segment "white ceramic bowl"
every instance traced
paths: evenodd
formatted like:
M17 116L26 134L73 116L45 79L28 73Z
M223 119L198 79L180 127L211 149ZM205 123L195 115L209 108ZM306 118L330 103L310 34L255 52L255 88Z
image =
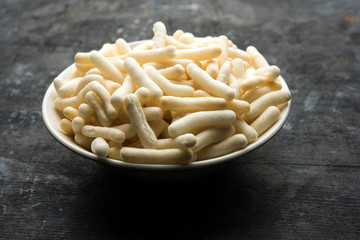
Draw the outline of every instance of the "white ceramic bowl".
M285 122L289 114L291 101L281 112L280 118L277 122L254 142L248 145L244 148L226 155L206 160L180 165L137 164L124 162L119 160L108 158L100 158L96 155L84 149L75 143L74 139L66 135L61 131L60 126L61 114L55 110L54 101L57 96L53 83L52 83L47 90L42 103L42 117L47 128L56 140L69 149L85 157L112 168L112 169L120 172L125 175L148 180L181 180L188 179L204 175L215 171L222 167L226 163L238 159L243 155L260 147L274 136L281 128ZM284 89L289 89L282 77L279 77ZM75 67L74 64L63 71L69 71L70 69Z

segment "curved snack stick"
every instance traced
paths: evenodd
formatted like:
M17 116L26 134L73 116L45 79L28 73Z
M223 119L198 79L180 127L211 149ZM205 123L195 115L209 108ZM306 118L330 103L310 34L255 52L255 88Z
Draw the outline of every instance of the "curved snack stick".
M178 148L166 149L147 149L127 147L123 147L120 151L121 158L126 162L146 164L179 164L188 162L192 159L193 153L191 150Z
M82 75L82 76L86 74L89 70L95 67L93 64L83 64L75 63L76 69L83 74Z
M128 53L132 50L131 49L128 44L124 39L120 38L118 39L117 39L115 43L116 47L116 51L118 55L123 55Z
M74 135L74 133L72 129L72 122L67 118L63 118L60 122L60 127L64 133L68 136L70 136Z
M130 52L127 56L133 58L138 62L140 63L155 62L160 62L169 60L175 58L176 54L176 48L173 46L166 46L166 47L148 50L134 50Z
M258 137L258 134L255 129L250 126L241 118L237 118L233 124L235 128L236 133L241 133L245 135L249 143L251 143L256 141Z
M111 127L119 130L120 130L125 134L125 138L128 139L133 137L136 136L136 132L132 124L127 123L125 124L120 125Z
M92 62L90 60L90 52L80 52L76 53L74 58L74 62L80 64L91 64L92 66Z
M228 38L226 36L222 35L218 37L218 45L220 45L221 49L221 55L217 58L221 67L227 60L228 62Z
M172 45L176 47L178 49L191 49L194 48L186 44L180 42L176 39L175 38L170 36L166 36L166 44L168 45Z
M237 116L242 116L240 115L245 114L249 112L250 110L250 104L248 102L240 100L235 99L231 101L229 101L227 102L227 106L226 108L231 110L235 112Z
M245 75L245 71L244 62L239 58L237 58L233 60L232 63L233 64L232 73L235 77L241 80L244 79Z
M202 88L209 93L215 96L224 98L230 101L235 98L235 94L234 92L230 87L225 84L215 80L203 70L200 68L195 64L192 63L187 66L187 71L191 78Z
M98 52L104 56L105 57L112 57L116 55L117 53L116 49L116 45L114 44L108 43L104 43L102 47Z
M216 79L218 75L219 71L219 65L217 60L216 59L212 59L207 62L206 71L212 78Z
M130 76L126 76L124 80L122 85L112 94L111 99L111 104L118 108L119 108L123 105L124 101L124 98L126 95L134 92L134 86Z
M91 151L97 155L99 157L103 158L107 156L109 152L109 146L107 142L102 138L100 137L98 137L94 139L91 144Z
M190 44L194 42L195 40L195 38L193 34L189 32L187 32L183 33L183 34L179 36L178 41L179 39L179 42L186 44Z
M226 138L234 134L235 130L234 126L230 125L231 126L226 126L214 128L207 129L201 132L196 135L196 143L192 149L195 153L199 151L205 147L214 143L221 141Z
M72 122L72 129L74 133L74 134L78 134L82 132L82 129L85 124L85 122L83 118L79 117L75 117Z
M148 98L150 94L150 93L148 89L144 87L141 87L137 89L134 94L137 96L139 101L142 106L144 105Z
M280 70L277 66L273 65L272 66L259 68L256 70L255 75L259 75L264 77L269 81L273 81L279 77L280 75Z
M125 141L125 136L124 132L120 130L115 128L105 127L96 126L88 125L84 125L82 129L82 133L84 136L96 138L96 137L100 137L104 139L106 139L117 142L121 143Z
M240 81L240 80L236 78L233 74L230 74L229 79L229 83L228 83L230 88L234 91L235 95L235 99L239 99L241 94Z
M69 98L56 98L54 102L55 109L62 111L63 111L63 109L69 106L76 108L82 103L85 103L85 96L87 92L91 91L93 83L94 82L91 82L85 86L76 96Z
M59 96L59 90L61 86L62 86L69 81L77 77L78 77L82 76L82 72L81 74L77 69L75 65L71 65L71 67L65 71L61 72L59 76L54 79L53 83L56 91Z
M78 110L75 108L68 106L70 107L66 107L63 111L63 114L67 119L72 120L77 116L78 116Z
M243 61L250 62L251 59L248 53L240 49L238 49L228 48L228 56L233 59L238 58L242 59Z
M124 65L124 60L119 58L120 57L115 57L111 58L108 58L108 59L112 65L118 69L121 73L126 74L126 71Z
M171 136L175 137L186 133L190 133L193 130L200 127L221 126L228 125L232 124L235 120L236 116L234 112L230 110L217 110L213 111L205 111L197 112L189 114L182 118L170 124L168 130Z
M193 96L195 90L192 87L184 85L176 85L172 83L158 72L154 67L150 66L145 66L144 70L149 77L158 85L165 94L170 95L182 97Z
M187 65L191 63L194 63L194 61L189 59L176 59L174 60L170 60L162 62L149 62L143 65L143 68L150 65L151 66L155 67L157 69L162 69L170 67L175 65L178 64L182 65L185 69Z
M270 87L272 91L276 91L282 89L282 85L281 82L277 81L279 80L277 78L276 80L268 82L265 83L264 86L266 86ZM262 85L260 86L258 87L262 87Z
M84 76L79 82L75 88L74 94L77 95L85 86L91 82L96 82L103 83L103 77L97 74L91 74Z
M108 91L99 83L94 83L92 90L93 88L93 90L101 101L105 111L108 117L113 120L117 118L118 114L117 110L113 107L110 101L110 95Z
M255 129L258 134L258 136L260 136L275 123L278 119L280 115L280 111L277 107L273 106L271 106L265 110L257 119L252 122L250 126Z
M252 102L263 95L267 94L267 93L271 92L271 88L267 86L264 86L264 87L253 89L248 91L240 97L240 99L246 101L250 103Z
M110 147L108 155L109 158L120 160L123 160L120 155L120 152L121 148L113 146L111 147Z
M260 97L254 101L250 104L250 111L249 113L245 115L245 120L250 122L257 117L269 107L273 105L277 105L285 103L289 101L291 97L291 95L289 91L282 90L278 90L278 91L271 92L264 95Z
M125 61L125 67L129 75L134 82L138 87L144 87L148 89L150 94L150 98L155 101L160 98L163 94L161 90L148 76L136 61L134 58L132 58L128 57Z
M182 65L178 64L175 65L164 69L157 70L166 78L169 79L176 79L180 77L185 73L185 69Z
M216 79L216 80L226 84L228 82L230 75L232 67L232 63L228 61L225 61L221 66L220 71L219 69L218 75Z
M194 93L194 97L212 97L211 95L204 91L200 89L196 90Z
M103 106L99 100L97 98L94 92L93 91L89 91L86 95L85 97L87 102L92 109L93 109L96 114L97 118L101 125L107 127L111 126L112 121L109 119L104 110Z
M245 79L241 82L240 86L242 90L247 91L253 89L262 84L268 83L265 77L261 76L252 76L250 77Z
M161 108L157 107L144 107L143 109L146 119L148 122L152 121L156 121L162 119L164 114L163 110Z
M66 98L71 97L75 95L77 95L76 94L75 90L77 86L81 81L84 78L80 77L77 77L79 78L75 78L67 82L60 87L58 91L58 96L62 98Z
M91 148L91 144L93 139L91 138L89 138L85 136L80 133L79 134L75 134L74 139L77 144L88 150L92 149Z
M161 120L149 122L149 125L154 132L156 137L159 137L160 135L161 134L166 130L169 125L167 122L162 119Z
M135 94L130 94L125 97L125 106L129 116L131 124L133 124L134 127L141 142L145 149L146 148L156 148L157 144L157 138L154 132L151 128L146 120L145 115L139 102L138 99Z
M258 50L253 46L249 46L248 48L247 46L246 52L251 58L256 68L266 67L270 66L269 65L267 61L262 54L260 54Z
M159 139L157 148L160 149L179 148L188 148L193 147L196 143L197 139L196 138L193 134L187 133L188 134L181 135L174 138Z
M190 97L178 97L168 96L164 96L160 98L160 104L162 108L167 109L178 112L185 112L183 113L190 112L204 111L215 110L220 110L225 109L227 105L226 100L222 98L208 97L196 97L198 98Z
M176 50L176 59L190 59L194 61L199 61L212 59L218 57L221 53L221 48L217 46L210 46L206 47L190 49L184 49Z
M103 55L96 51L91 51L90 59L93 64L101 71L104 76L118 83L122 83L124 79L124 75L115 67L112 65L110 61L106 59Z
M78 113L79 117L80 117L84 120L84 124L90 124L91 122L91 110L88 104L84 103L82 104L78 107Z
M154 34L153 41L154 42L153 49L165 47L166 41L167 32L166 31L166 27L162 22L158 21L153 26L153 30Z
M198 160L201 160L208 159L216 157L230 153L241 149L247 145L247 138L242 134L236 134L216 144L207 147L203 149L197 153Z
M173 35L174 39L178 40L180 36L184 34L184 31L180 29L179 29L177 30L173 33Z

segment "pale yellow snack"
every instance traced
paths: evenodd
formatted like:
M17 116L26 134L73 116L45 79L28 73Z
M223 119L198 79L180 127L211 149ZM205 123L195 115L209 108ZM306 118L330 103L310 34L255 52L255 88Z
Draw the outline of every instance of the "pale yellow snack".
M215 80L203 70L200 68L195 64L192 63L187 66L187 71L188 73L197 84L203 89L209 93L213 95L218 97L222 97L230 101L234 99L235 95L234 91L227 85L218 81Z
M165 47L166 43L166 35L167 37L166 27L163 23L158 21L153 26L153 30L154 34L153 41L154 42L153 49L160 48L161 48Z
M221 156L241 149L247 145L247 138L242 134L236 134L232 136L231 136L220 142L213 145L211 145L205 148L198 152L197 153L197 159L200 160L208 159Z
M227 84L227 83L229 79L232 67L232 63L229 61L225 61L221 66L218 73L216 80L225 84Z
M124 142L125 138L125 136L124 132L118 129L107 127L96 126L88 125L84 125L82 129L82 133L84 136L96 138L97 137L101 137L101 138L117 142L121 143Z
M125 98L125 105L127 112L128 112L131 123L134 127L141 142L144 148L156 148L157 144L157 138L154 132L151 128L146 120L145 115L139 102L138 99L135 94L128 94Z
M189 49L184 49L176 50L176 59L189 59L195 61L199 61L212 59L218 57L221 53L221 48L217 46L210 46L206 47Z
M162 108L171 110L177 112L193 112L213 110L221 110L226 108L227 104L226 100L222 98L208 97L199 97L195 98L191 97L180 97L168 96L164 96L160 98L160 105Z
M189 162L192 159L193 153L191 150L179 148L163 149L145 149L141 148L123 147L120 151L121 158L125 161L133 163L152 164L180 164Z
M107 156L109 152L109 146L107 142L102 138L100 137L98 137L94 139L91 144L91 151L97 155L98 156L103 158Z
M280 115L280 111L277 107L273 106L269 106L255 121L252 122L250 126L256 130L259 136L260 136L277 121Z
M190 133L193 130L200 127L209 127L229 125L235 121L236 117L235 113L230 110L216 110L212 111L202 111L189 114L182 118L181 118L174 122L170 124L168 130L171 136L175 137L186 133Z
M92 109L93 109L96 114L97 118L102 126L108 127L111 126L112 122L112 120L106 115L104 107L100 101L98 99L93 91L89 91L86 95L85 97L87 102Z
M133 58L140 63L155 62L159 62L166 61L172 59L176 57L176 48L173 46L166 46L166 47L149 50L134 50L127 54L127 57L129 57Z
M90 58L91 62L101 71L104 76L111 79L116 82L121 83L122 83L124 79L124 75L115 67L112 65L110 61L97 51L91 51Z

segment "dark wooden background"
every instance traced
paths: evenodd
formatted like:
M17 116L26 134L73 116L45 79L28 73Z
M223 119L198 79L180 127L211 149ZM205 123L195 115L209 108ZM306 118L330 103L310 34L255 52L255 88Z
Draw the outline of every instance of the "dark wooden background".
M142 239L153 236L171 239L360 239L360 12L360 2L356 0L331 1L327 0L307 1L292 0L190 1L91 1L1 0L0 8L0 239ZM100 48L104 42L114 42L119 36L129 41L151 38L152 24L158 20L165 22L170 33L179 28L201 36L225 34L241 48L254 44L272 64L278 65L292 92L292 107L289 119L277 136L259 149L239 159L223 170L211 176L191 181L176 183L150 183L122 177L91 161L73 153L55 141L45 128L41 116L41 104L44 93L56 75L73 62L75 52Z

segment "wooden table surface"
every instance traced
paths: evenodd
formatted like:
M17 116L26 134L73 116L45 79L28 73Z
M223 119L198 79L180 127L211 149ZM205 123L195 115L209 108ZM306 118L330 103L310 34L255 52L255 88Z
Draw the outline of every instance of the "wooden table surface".
M151 236L170 239L360 239L360 14L360 2L356 0L327 1L272 0L190 1L185 0L171 1L89 1L1 0L0 8L0 136L0 239L147 239ZM107 169L64 148L47 131L41 118L41 106L43 95L55 76L72 63L75 52L100 48L104 42L114 42L119 36L129 41L152 38L152 25L157 19L166 23L169 34L180 28L200 36L225 34L242 49L253 44L263 53L270 63L279 66L292 92L292 108L288 120L276 137L259 149L240 158L216 174L192 181L153 183L126 178L113 173Z

